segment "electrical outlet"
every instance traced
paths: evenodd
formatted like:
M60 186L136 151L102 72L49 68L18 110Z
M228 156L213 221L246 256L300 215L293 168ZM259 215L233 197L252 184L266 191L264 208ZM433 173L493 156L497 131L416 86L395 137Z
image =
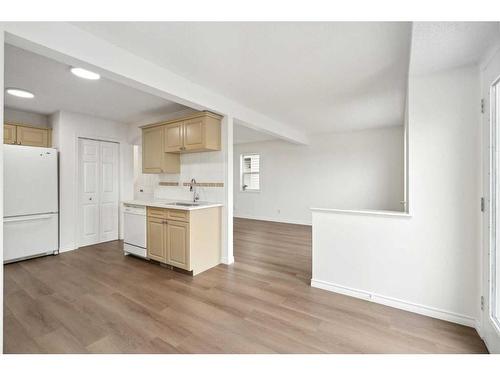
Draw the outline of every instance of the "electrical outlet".
M279 209L277 209L277 213L280 214L281 212L281 210Z

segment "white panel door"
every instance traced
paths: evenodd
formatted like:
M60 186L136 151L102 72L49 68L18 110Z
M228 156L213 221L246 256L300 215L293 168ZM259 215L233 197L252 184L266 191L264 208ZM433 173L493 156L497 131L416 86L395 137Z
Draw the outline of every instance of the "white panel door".
M118 144L109 142L100 142L100 151L101 163L100 174L101 178L100 183L100 242L118 239L118 217L119 203L118 180Z
M119 200L118 171L118 144L115 143L85 139L79 139L79 164L80 214L80 238L79 245L84 246L118 239L118 204Z
M85 246L99 242L99 178L100 156L100 142L92 140L79 139L79 175L80 203L80 237L79 246Z

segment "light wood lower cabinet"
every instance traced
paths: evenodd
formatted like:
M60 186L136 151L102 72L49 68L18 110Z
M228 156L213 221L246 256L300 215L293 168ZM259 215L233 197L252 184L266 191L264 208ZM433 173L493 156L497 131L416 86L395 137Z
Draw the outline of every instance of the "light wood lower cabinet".
M167 256L166 258L165 237L166 237L165 226L166 220L153 217L149 217L147 225L147 249L148 257L155 260L162 262L166 262Z
M220 207L207 208L189 211L185 210L165 209L153 207L147 207L147 253L149 258L184 270L191 271L195 275L215 266L220 263L221 250L221 212Z
M189 231L189 224L184 222L169 220L166 229L167 234L166 238L167 242L167 263L183 269L190 270Z
M51 147L51 129L47 128L41 128L28 125L4 124L4 144L11 144L28 146L45 147Z

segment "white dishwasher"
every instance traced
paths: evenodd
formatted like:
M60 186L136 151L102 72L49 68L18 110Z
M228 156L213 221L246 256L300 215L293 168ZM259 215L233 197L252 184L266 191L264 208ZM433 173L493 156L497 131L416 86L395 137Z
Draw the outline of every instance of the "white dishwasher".
M144 206L125 204L124 207L124 251L125 255L132 254L145 258L147 257L146 242L147 233L146 224L147 226L146 217L146 207Z

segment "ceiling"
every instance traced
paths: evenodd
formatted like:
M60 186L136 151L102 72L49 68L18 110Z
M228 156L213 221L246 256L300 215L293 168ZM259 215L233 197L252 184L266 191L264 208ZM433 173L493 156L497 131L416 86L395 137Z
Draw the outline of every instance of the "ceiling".
M78 27L157 64L278 121L285 123L307 134L388 126L402 126L407 83L411 30L411 23L405 22L270 22L225 22L221 23L169 22L92 22L73 24Z
M31 52L6 44L5 49L5 87L14 87L21 88L35 93L35 98L28 100L6 95L4 97L6 107L48 115L61 110L76 112L125 123L139 123L146 119L163 115L185 109L186 107L104 78L97 81L92 81L79 78L70 73L69 66Z
M458 67L476 63L487 53L490 48L496 45L500 42L500 22L415 22L413 29L411 61L411 66L410 70L411 74L425 74Z

